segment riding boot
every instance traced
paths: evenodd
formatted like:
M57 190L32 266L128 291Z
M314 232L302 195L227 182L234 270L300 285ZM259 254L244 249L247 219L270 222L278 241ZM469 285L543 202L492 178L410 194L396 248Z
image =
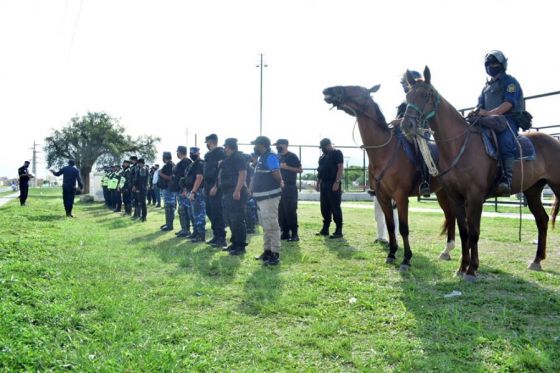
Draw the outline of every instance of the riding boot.
M514 158L505 158L503 161L503 173L502 178L496 190L496 195L504 197L509 197L511 194L511 188L513 169L514 162Z
M330 237L332 239L342 238L343 237L342 228L342 224L337 224L335 231Z
M316 232L316 236L328 236L329 234L329 232L330 222L325 222L324 220L323 224L323 228L317 234Z

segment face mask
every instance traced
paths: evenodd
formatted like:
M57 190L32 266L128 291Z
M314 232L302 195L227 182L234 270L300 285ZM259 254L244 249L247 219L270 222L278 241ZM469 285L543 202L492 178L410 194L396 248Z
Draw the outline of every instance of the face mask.
M487 65L486 67L486 71L489 76L494 77L496 76L503 71L503 67L502 65L496 66Z
M256 155L259 156L262 154L259 148L258 147L254 147L253 150Z
M194 154L191 153L190 155L190 159L194 161L196 161L199 157L198 155Z
M281 146L277 146L276 148L278 153L282 153L283 151L283 147Z
M326 154L328 152L328 148L326 147L322 147L321 149L324 154Z

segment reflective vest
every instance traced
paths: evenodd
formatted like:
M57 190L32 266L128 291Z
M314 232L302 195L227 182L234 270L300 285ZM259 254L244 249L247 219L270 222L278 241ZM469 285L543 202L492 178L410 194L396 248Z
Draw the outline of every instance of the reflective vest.
M272 174L273 171L268 168L267 161L269 157L277 157L269 151L268 151L259 157L253 178L253 197L258 201L273 198L281 195L282 191L277 180L275 180Z

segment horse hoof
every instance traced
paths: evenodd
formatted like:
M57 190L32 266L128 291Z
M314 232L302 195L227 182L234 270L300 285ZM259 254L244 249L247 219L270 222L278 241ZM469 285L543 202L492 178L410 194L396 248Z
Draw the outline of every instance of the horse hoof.
M542 267L540 263L532 262L528 267L528 269L536 271L542 271Z
M399 271L402 272L408 272L408 271L410 267L410 265L405 264L401 264L399 268Z
M439 256L439 260L449 261L451 260L451 256L447 253L441 253Z
M386 260L386 264L394 264L395 260L395 258L388 257Z
M473 275L465 274L464 274L463 278L466 282L473 283L476 281L477 277Z

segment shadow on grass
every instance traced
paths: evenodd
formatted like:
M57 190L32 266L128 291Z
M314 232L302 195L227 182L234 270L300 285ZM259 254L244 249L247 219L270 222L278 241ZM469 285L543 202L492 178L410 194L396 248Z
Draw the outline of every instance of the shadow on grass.
M66 219L66 216L62 213L60 214L51 214L31 215L30 215L25 218L29 221L36 222L50 222L55 221L62 220Z
M349 244L345 238L336 239L332 239L328 237L323 237L324 245L331 251L335 253L339 258L344 259L355 259L356 255L362 256L357 249Z
M496 364L506 370L519 371L558 371L560 367L560 295L541 286L537 282L529 281L494 268L483 266L476 283L467 283L447 272L442 273L432 259L417 253L410 272L403 273L399 284L402 289L402 301L407 310L414 315L415 327L409 331L421 340L423 353L412 361L413 367L405 367L405 370L417 370L448 371L460 366L462 371L483 371L496 369ZM443 298L455 289L463 293L460 297Z
M240 311L249 315L262 315L276 311L276 303L282 292L283 282L278 275L283 268L280 266L287 264L284 262L279 266L271 267L261 266L253 272L246 282L244 288L244 295L239 307Z

